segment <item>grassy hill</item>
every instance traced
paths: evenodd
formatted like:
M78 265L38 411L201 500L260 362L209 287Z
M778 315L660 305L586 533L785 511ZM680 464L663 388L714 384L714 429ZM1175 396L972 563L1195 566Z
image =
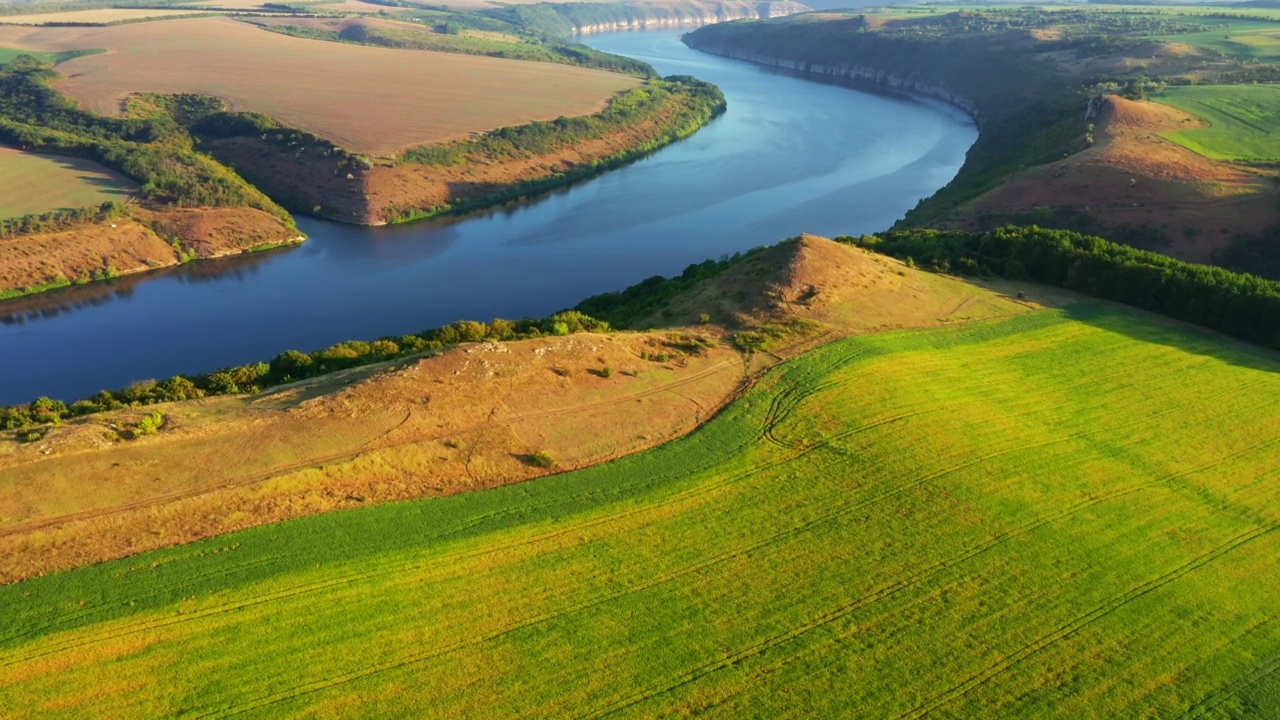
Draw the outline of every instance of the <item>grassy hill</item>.
M848 337L779 365L708 425L673 443L605 465L482 492L305 518L0 587L0 704L17 717L313 716L812 716L1229 717L1276 714L1280 639L1273 603L1280 551L1275 458L1280 447L1280 355L1099 300L971 323Z
M558 335L549 322L544 336L502 334L499 324L459 323L447 344L413 352L412 338L346 343L313 354L313 363L348 368L287 383L257 377L258 364L117 393L106 411L75 414L0 435L0 584L300 516L391 501L477 490L589 465L643 450L692 431L731 400L765 368L817 345L850 334L971 321L1030 311L1036 303L914 268L859 248L809 236L755 252L713 276L703 263L685 274L707 274L674 296L665 310L641 303L600 316L622 325L626 309L645 316L634 324L651 332ZM149 416L161 419L160 431L139 436L135 431ZM0 407L0 424L18 427L13 414ZM347 362L358 348L369 355L364 365ZM186 401L165 389L190 388ZM389 343L401 354L372 354ZM225 380L234 377L239 384L227 395ZM551 464L532 462L540 452Z
M1268 86L1280 77L1274 50L1280 27L1267 9L1250 19L1230 10L1182 6L1044 7L942 6L812 13L758 23L726 23L701 28L685 37L692 48L863 85L870 84L930 94L972 111L981 133L952 183L918 205L898 226L990 229L1008 223L1072 229L1199 263L1213 262L1238 271L1274 277L1279 217L1275 201L1272 93ZM1169 103L1195 116L1143 101L1147 98Z

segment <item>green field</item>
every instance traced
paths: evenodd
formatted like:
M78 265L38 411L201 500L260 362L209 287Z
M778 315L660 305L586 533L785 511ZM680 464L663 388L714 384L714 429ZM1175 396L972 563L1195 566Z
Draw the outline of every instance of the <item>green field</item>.
M1234 85L1230 86L1190 86L1169 88L1153 99L1193 114L1209 122L1211 127L1164 134L1168 139L1193 151L1214 159L1233 161L1280 162L1280 85Z
M125 178L87 160L22 152L11 148L0 147L0 218L13 217L59 209L96 206L108 201L124 201L136 187Z
M1152 36L1151 39L1173 43L1179 43L1218 52L1230 57L1267 62L1280 61L1280 26L1275 23L1242 21L1218 21L1221 25L1213 31L1181 34ZM1205 18L1206 25L1214 22Z
M0 64L8 63L17 57L23 54L31 54L30 51L25 51L25 50L0 47Z
M0 704L8 717L621 717L712 715L720 717L1274 717L1280 710L1280 561L1280 356L1110 304L1085 302L1000 320L843 339L778 367L703 430L661 448L603 466L490 491L307 518L0 588Z

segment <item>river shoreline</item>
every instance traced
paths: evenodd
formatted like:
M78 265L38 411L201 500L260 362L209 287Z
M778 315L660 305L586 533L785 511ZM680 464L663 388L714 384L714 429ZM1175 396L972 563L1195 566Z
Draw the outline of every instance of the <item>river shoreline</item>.
M692 75L721 87L727 96L728 111L693 135L610 172L532 198L466 214L371 229L298 217L298 228L310 240L292 249L183 265L170 270L30 296L1 306L0 339L8 372L0 380L0 405L24 402L39 395L69 399L147 379L210 371L273 357L288 349L310 351L349 339L404 335L460 320L546 316L595 294L624 288L652 276L680 274L687 265L773 243L803 231L826 236L880 232L952 179L977 135L972 121L942 105L814 82L688 49L674 32L629 32L590 37L592 47L648 62L665 75Z

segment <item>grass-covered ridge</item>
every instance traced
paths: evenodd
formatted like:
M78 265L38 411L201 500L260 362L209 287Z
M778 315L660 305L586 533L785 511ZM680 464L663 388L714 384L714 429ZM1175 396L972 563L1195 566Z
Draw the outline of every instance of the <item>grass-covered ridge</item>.
M1264 715L1277 711L1269 673L1280 654L1280 629L1269 623L1278 552L1275 455L1280 429L1272 400L1280 389L1278 356L1105 303L1089 302L997 321L852 338L824 347L776 369L706 428L668 446L606 465L494 491L308 518L0 588L1 702L43 717L140 717L179 714L272 716L359 710L377 716L663 715L696 712L725 717L832 716L870 710L892 716L1094 716Z

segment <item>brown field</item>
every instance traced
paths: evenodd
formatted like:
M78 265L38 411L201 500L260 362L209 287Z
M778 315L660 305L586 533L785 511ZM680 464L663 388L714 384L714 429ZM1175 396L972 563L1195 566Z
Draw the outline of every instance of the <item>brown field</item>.
M261 9L262 5L270 0L200 0L196 2L185 3L182 7L190 7L199 9L206 8L223 8L239 10L252 10Z
M431 26L401 20L367 17L339 16L327 17L302 17L280 16L278 17L255 17L246 21L255 25L268 26L290 26L320 29L337 32L357 27L379 29L401 30L426 34L436 34Z
M201 92L223 97L234 109L262 112L356 152L384 155L409 146L442 141L500 127L599 111L611 96L641 83L638 78L572 66L452 54L359 46L288 37L225 18L200 18L99 28L46 28L0 27L0 45L48 51L106 47L109 53L77 58L58 66L65 77L56 86L96 112L118 113L122 99L132 92Z
M363 13L404 12L403 8L392 7L362 2L358 0L345 0L341 2L326 3L314 6L317 9L322 10Z
M1160 133L1199 127L1203 121L1174 108L1152 102L1135 102L1111 95L1095 124L1094 145L1061 161L1027 169L956 212L957 224L966 225L964 218L985 213L1019 213L1043 206L1085 208L1104 225L1162 225L1172 245L1163 252L1193 262L1209 262L1214 250L1226 246L1238 233L1256 233L1280 222L1271 181L1240 166L1208 159L1161 137Z
M664 134L668 115L678 110L674 103L668 109L611 134L550 153L522 158L506 158L501 162L482 162L440 167L409 163L393 166L383 164L348 175L333 172L333 162L320 147L300 150L283 149L256 137L239 137L212 141L205 147L219 160L231 166L269 194L299 197L305 206L320 206L319 216L350 222L377 225L394 219L396 208L423 209L479 200L524 182L540 180L643 145ZM389 21L360 19L341 19L321 22L342 23L384 23Z
M19 238L0 241L0 292L48 283L58 278L73 280L86 278L109 267L122 275L179 264L178 251L161 237L183 237L186 248L202 259L238 253L257 246L298 240L298 232L285 226L281 220L264 212L250 208L187 209L156 211L135 208L131 210L137 219L122 219L106 223L87 225L64 231L26 235Z
M106 24L114 22L190 14L199 10L175 9L128 9L107 8L99 9L52 13L41 13L26 15L0 16L0 24L27 25L39 25L47 22Z
M418 4L429 6L440 6L455 10L465 11L496 8L505 5L516 5L535 4L539 2L545 2L545 0L410 0ZM595 0L565 0L569 2L590 2Z
M36 154L0 146L0 218L13 217L59 209L95 206L105 202L126 200L136 188L135 184L122 176L90 161L74 158Z
M651 332L572 336L463 346L419 359L354 370L298 383L258 396L225 397L102 414L71 421L32 444L0 439L0 583L292 517L377 502L461 492L519 481L551 472L528 461L536 452L549 452L559 470L585 466L656 445L694 429L749 384L757 371L822 342L853 333L960 322L1024 312L1037 305L818 238L807 237L754 257L675 302L678 317L695 306L708 309L731 327L781 327L771 351L744 357L726 343L726 331L711 325ZM154 409L165 414L166 424L159 434L130 441L114 440L115 431Z

